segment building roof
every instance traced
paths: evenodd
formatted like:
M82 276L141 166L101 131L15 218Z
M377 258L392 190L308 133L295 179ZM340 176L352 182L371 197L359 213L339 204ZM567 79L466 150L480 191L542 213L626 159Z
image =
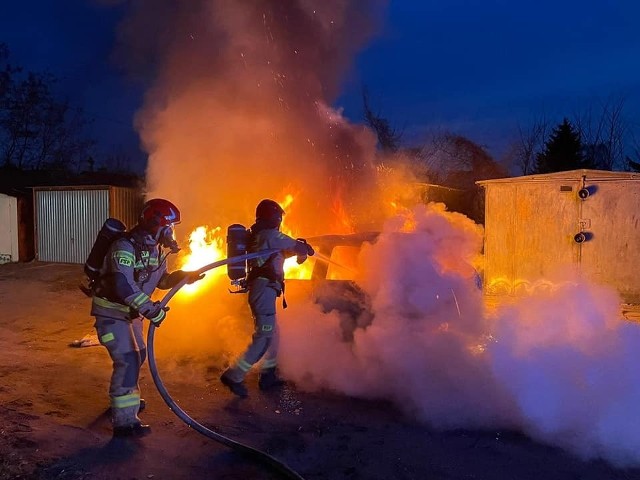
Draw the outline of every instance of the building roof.
M115 188L123 189L128 190L136 190L131 187L122 187L110 185L60 185L58 186L34 186L32 187L34 191L58 191L81 190L109 190Z
M601 170L580 169L575 170L542 174L538 174L514 177L478 181L475 183L483 187L488 184L503 183L514 183L537 182L555 181L560 180L572 181L585 179L591 182L596 181L629 180L640 180L640 173L636 172L628 172Z

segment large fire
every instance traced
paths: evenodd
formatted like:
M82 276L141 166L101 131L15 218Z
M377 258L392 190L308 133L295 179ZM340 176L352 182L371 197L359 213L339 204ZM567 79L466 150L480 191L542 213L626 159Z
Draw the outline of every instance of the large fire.
M189 239L189 247L190 253L185 257L184 262L181 268L187 271L194 271L204 266L225 258L224 238L221 227L217 227L210 229L206 226L199 226L191 232ZM226 270L222 268L210 270L202 281L189 285L183 286L183 292L190 294L202 289L204 285L208 284L215 278L225 274Z
M226 258L226 231L219 226L214 228L206 226L199 226L192 231L189 237L189 253L185 256L181 269L188 271L194 271L207 265ZM295 256L287 259L284 264L285 278L290 279L311 279L315 258L309 258L302 264L298 264ZM191 285L186 285L183 289L188 295L201 290L215 278L226 275L226 270L223 266L207 273L205 280ZM290 209L294 198L290 193L280 204L286 212ZM294 230L283 222L280 231L293 238L297 238Z

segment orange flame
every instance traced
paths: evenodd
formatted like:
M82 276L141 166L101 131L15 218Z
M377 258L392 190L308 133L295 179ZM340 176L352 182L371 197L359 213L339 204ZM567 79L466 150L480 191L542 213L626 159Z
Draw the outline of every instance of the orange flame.
M213 262L226 258L225 236L221 227L209 228L205 226L199 226L190 233L189 240L189 252L185 258L181 268L188 271L193 271ZM285 278L310 279L313 269L315 259L310 258L301 265L297 264L296 257L286 259L284 266ZM225 268L218 268L207 273L205 279L191 285L187 285L182 289L190 294L199 291L213 279L227 274ZM287 213L294 201L294 196L288 193L280 204ZM295 233L283 221L280 231L296 239Z
M224 239L220 226L210 230L205 226L199 226L191 232L189 239L189 246L190 252L186 258L181 268L187 271L194 271L204 266L222 259L226 257L226 253L224 247ZM218 268L208 272L204 279L193 284L184 286L182 290L187 293L192 294L197 291L202 290L204 286L210 283L212 279L224 275L227 271L223 268Z
M313 268L315 263L315 259L309 258L302 264L298 264L296 257L291 257L285 260L284 265L285 279L310 279L312 274ZM284 201L280 203L280 204L285 211L285 214L289 212L294 200L293 194L287 194ZM293 238L297 238L297 235L285 224L283 216L283 221L281 225L281 231L285 234Z
M351 220L340 198L336 198L333 203L333 208L332 208L335 219L334 228L337 232L346 234L350 233L354 233L354 228Z

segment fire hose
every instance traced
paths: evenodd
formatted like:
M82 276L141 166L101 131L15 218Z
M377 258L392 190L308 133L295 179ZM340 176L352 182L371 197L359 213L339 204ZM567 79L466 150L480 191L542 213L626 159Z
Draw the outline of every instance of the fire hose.
M224 445L241 454L264 463L273 468L287 479L304 480L299 474L282 462L264 452L239 442L213 431L199 423L188 415L185 411L180 408L172 398L165 387L159 375L155 359L154 344L154 339L156 327L151 323L148 330L147 341L147 350L149 366L153 380L158 391L169 408L187 425L203 435ZM206 265L194 273L201 274L218 267L232 263L239 262L273 254L279 250L271 249L225 259ZM171 298L188 282L189 278L185 277L165 295L161 302L161 306L165 307Z

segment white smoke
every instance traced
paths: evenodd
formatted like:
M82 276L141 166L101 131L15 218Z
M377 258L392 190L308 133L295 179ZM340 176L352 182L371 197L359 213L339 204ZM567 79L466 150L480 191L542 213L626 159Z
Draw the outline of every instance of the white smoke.
M493 327L498 342L491 345L490 352L493 373L518 407L519 425L531 436L568 449L586 458L604 458L623 466L640 464L640 422L633 412L640 401L640 367L635 359L640 343L640 331L637 326L619 318L620 298L609 288L579 281L560 285L556 290L531 296L500 313Z
M374 319L369 327L356 330L352 344L344 341L340 333L340 320L336 312L325 315L312 305L293 306L280 315L283 320L282 367L303 389L329 388L349 395L393 400L406 413L440 428L516 428L545 443L560 446L585 458L604 458L617 465L640 465L640 428L632 408L640 402L640 369L635 358L640 347L640 329L619 318L620 298L608 288L579 281L559 283L555 289L535 293L495 312L486 310L481 293L475 285L473 263L481 249L482 229L461 215L449 213L434 205L421 206L388 221L377 243L364 249L360 258L363 277L359 282L370 298Z

